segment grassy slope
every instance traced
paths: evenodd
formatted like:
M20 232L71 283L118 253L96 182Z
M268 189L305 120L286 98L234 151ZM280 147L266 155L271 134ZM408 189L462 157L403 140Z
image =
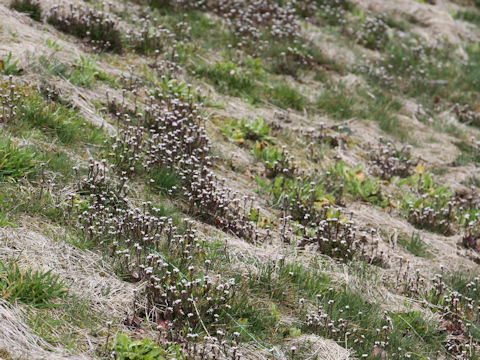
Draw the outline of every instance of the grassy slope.
M387 11L388 39L359 40L350 30L367 23L366 2L361 2L344 15L348 26L330 25L328 16L313 24L301 23L314 34L306 46L317 62L300 66L280 53L286 49L281 41L270 49L271 61L261 61L226 50L232 35L218 16L188 10L185 20L192 28L179 47L178 61L183 68L172 83L147 65L153 62L149 46L126 48L123 54L107 53L97 55L76 39L9 9L5 0L0 6L2 33L0 56L4 61L1 87L6 93L11 77L21 95L28 95L22 111L2 126L6 136L0 138L0 159L8 159L1 169L0 224L2 231L0 261L18 261L23 269L51 269L68 288L68 293L55 293L47 281L41 285L50 292L45 301L15 298L2 286L2 294L22 315L31 332L47 343L42 349L30 342L31 354L51 346L56 353L73 353L93 358L105 356L117 332L138 333L132 337L157 339L156 325L143 316L140 330L124 326L124 312L130 318L134 309L133 288L142 294L142 283L129 282L104 246L88 238L64 212L79 178L72 165L85 177L90 157L99 160L108 154L108 138L123 125L105 107L108 99L123 99L122 88L132 85L132 73L138 80L139 100L127 89L125 102L130 109L136 101L147 103L147 92L155 88L182 94L195 92L194 101L204 103L205 125L215 158L212 167L229 187L255 199L247 215L257 225L258 239L246 241L216 227L216 221L192 212L186 199L168 192L179 180L159 169L150 185L141 171L130 177L130 201L137 206L148 200L161 207L161 214L172 218L181 229L183 217L192 217L200 238L208 241L204 256L212 260L212 272L236 279L239 289L230 311L237 323L225 319L229 339L235 330L240 332L240 352L251 359L266 355L241 329L239 323L269 348L274 347L278 357L304 359L317 354L319 349L348 356L336 347L347 347L352 356L374 357L385 351L394 358L407 353L416 358L442 356L451 358L455 352L449 344L468 338L445 328L456 324L442 299L450 294L434 295L434 274L443 272L447 286L473 298L465 284L474 279L477 252L459 245L464 234L459 224L449 233L441 226L415 222L406 215L406 200L417 196L418 179L384 181L377 176L369 156L381 135L397 147L411 143L414 158L420 158L425 171L433 172L435 181L461 193L473 185L478 193L478 120L462 123L452 106L457 102L478 112L478 89L475 67L478 62L478 49L461 40L464 36L479 36L475 7L463 7L457 18L474 23L454 22L448 12L459 10L456 4L429 5L406 0L387 9L372 1L373 15ZM353 219L367 239L355 259L345 262L333 260L339 253L319 254L314 247L299 246L295 230L281 230L284 195L279 185L281 177L271 165L275 161L294 164L303 180L286 182L291 190L310 194L312 181L324 187L315 189L316 203L338 200L344 217ZM349 332L357 329L364 342L345 341L345 333L314 323L318 304L334 328L341 328L343 318ZM108 10L118 15L123 28L136 28L142 5L137 4L128 12L118 3ZM171 29L183 18L183 12L162 9L155 12L159 23ZM427 22L433 8L437 17L460 33L447 41L435 22ZM464 310L458 317L472 324L472 339L479 342L478 319ZM17 356L18 346L0 347L0 356ZM399 32L410 34L413 43L402 43ZM459 54L466 53L473 65L464 64ZM78 257L92 266L79 266ZM416 45L438 41L434 47ZM316 137L308 134L312 127L317 129ZM42 239L43 247L37 246L34 238ZM199 324L195 332L206 335ZM388 335L389 345L380 343ZM319 131L321 122L327 130Z

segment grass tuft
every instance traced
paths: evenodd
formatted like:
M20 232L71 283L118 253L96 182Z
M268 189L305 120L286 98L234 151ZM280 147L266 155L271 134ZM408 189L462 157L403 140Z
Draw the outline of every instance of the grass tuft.
M418 257L426 258L430 258L434 255L430 252L429 247L418 233L412 233L411 236L402 235L398 239L398 243L402 246L409 252Z
M36 21L40 21L41 20L42 10L39 2L35 0L13 0L10 5L11 8L19 12L28 14L29 17Z
M10 139L6 139L5 137L0 137L0 179L10 178L19 179L30 175L35 172L35 153L31 150L27 148L20 148L13 144Z
M30 268L23 270L19 267L15 261L10 261L7 263L0 262L0 288L2 297L11 302L19 301L23 303L41 307L49 305L49 301L66 295L67 291L63 282L59 280L58 276L52 275L51 270L45 272L40 270L34 271Z

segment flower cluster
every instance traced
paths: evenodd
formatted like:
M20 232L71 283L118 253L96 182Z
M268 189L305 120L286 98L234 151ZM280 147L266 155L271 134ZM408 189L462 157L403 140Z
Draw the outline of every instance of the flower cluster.
M82 38L88 39L95 49L99 51L109 51L120 52L123 47L121 39L121 34L118 28L116 20L111 19L104 11L98 11L85 7L69 4L71 5L58 5L51 8L47 17L47 22L62 31L76 36Z
M392 177L397 176L404 178L412 174L413 168L417 165L416 161L412 159L411 152L412 147L409 145L404 146L398 150L392 143L389 142L385 144L381 144L371 153L371 157L373 168L373 172L385 180L390 180Z

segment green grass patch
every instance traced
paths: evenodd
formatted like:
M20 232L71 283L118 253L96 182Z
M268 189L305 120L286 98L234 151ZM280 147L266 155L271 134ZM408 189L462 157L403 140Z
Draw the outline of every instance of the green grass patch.
M62 105L46 104L38 101L38 99L31 99L26 101L18 116L19 126L21 130L32 128L37 128L42 130L48 137L58 139L58 141L64 144L70 144L81 141L99 144L103 138L101 131L87 122L80 116L78 112Z
M40 5L38 1L32 0L13 0L10 4L10 8L14 9L19 12L25 13L31 18L34 20L39 21L41 20L42 10Z
M384 311L377 305L365 300L362 294L352 291L348 287L328 289L321 293L318 302L328 315L328 320L337 325L340 318L347 322L347 330L357 329L356 337L364 340L353 343L351 338L346 345L344 339L337 340L341 345L353 348L360 357L364 354L371 355L376 343L384 341L385 337L385 326L387 326L389 340L386 346L386 353L396 353L400 359L407 353L411 359L422 359L435 356L437 352L442 349L442 344L445 340L445 333L439 330L436 322L426 320L421 312L412 311L404 312L398 312ZM314 332L322 336L330 337L335 336L326 327L314 328ZM312 328L304 328L303 331L312 331ZM380 333L375 329L384 329ZM391 327L388 325L390 317Z
M98 69L96 61L90 57L81 55L78 59L75 60L73 66L70 66L60 61L53 54L49 56L41 55L39 58L39 62L42 70L48 74L53 76L57 76L69 80L73 85L88 88L92 88L96 81L104 82L113 88L117 88L118 86L115 79L104 72Z
M303 110L307 105L308 101L306 97L301 94L298 90L292 87L285 83L280 83L282 84L274 85L269 93L269 97L266 99L273 104L283 109Z
M353 118L357 118L374 121L378 123L381 130L393 135L402 139L406 138L406 132L401 125L396 114L401 110L402 104L386 91L375 89L371 91L357 87L354 92L347 90L343 83L340 83L335 86L329 84L322 94L319 95L316 100L316 108L335 120L347 120Z
M462 11L457 11L454 16L454 18L469 22L476 25L480 25L480 13L474 11L468 10L460 10Z
M51 192L47 189L46 185L34 187L19 183L0 183L0 213L5 214L7 221L11 222L16 220L18 216L25 214L32 216L42 216L54 223L62 223L64 216L62 209L57 204L58 199L52 196Z
M21 269L15 261L10 261L6 263L0 261L0 287L2 298L12 302L16 301L40 307L49 306L51 300L65 296L67 291L63 282L59 280L58 276L52 275L51 270L46 271L27 269Z
M335 88L329 87L321 94L317 97L316 104L317 108L335 120L346 120L351 118L355 116L356 112L354 108L356 102L353 96L346 91L345 86L340 82Z
M90 340L85 337L97 338L105 335L103 328L107 319L103 314L92 310L90 305L83 299L75 295L67 295L66 297L56 300L56 307L26 308L27 316L26 322L32 330L45 341L54 346L60 346L73 353L90 349ZM103 289L104 293L108 294L109 289Z
M455 160L454 163L455 166L464 166L470 164L476 164L480 162L480 149L471 145L468 142L462 141L455 143L460 152L460 153Z
M36 171L36 154L30 148L22 147L13 144L10 139L4 137L0 137L0 178L5 180L9 178L17 179L33 175Z
M420 234L416 233L412 233L411 236L403 235L399 236L398 240L398 244L399 244L403 247L409 252L418 257L427 258L432 258L433 256L430 250L430 246L425 243Z
M257 271L249 275L245 285L250 298L258 299L252 303L260 304L264 310L262 322L245 321L249 330L265 341L270 342L287 337L294 337L299 335L313 333L336 341L341 345L353 350L360 357L364 354L370 355L377 342L385 340L385 327L388 328L389 343L386 350L390 354L396 353L399 358L406 353L413 359L423 359L434 356L441 349L445 340L445 333L438 329L438 323L426 319L421 312L413 311L394 312L382 310L378 305L366 300L362 294L352 290L346 285L335 283L313 265L309 267L299 263L280 263L267 263L257 266ZM301 319L308 318L309 309L318 309L327 316L322 322L325 326L315 325L303 320L285 324L279 322L279 313L298 313ZM344 334L348 331L351 335L354 328L355 330L346 343ZM343 330L337 330L341 321L344 325ZM336 332L331 331L330 323L336 328ZM300 299L307 305L299 305ZM376 329L383 329L379 333Z
M229 95L244 98L254 104L261 102L261 86L257 84L253 73L240 67L232 62L220 62L212 66L205 64L198 66L195 70L196 74L205 78L221 92Z
M18 109L15 115L8 124L8 128L11 133L16 136L22 136L33 130L40 130L47 140L56 140L62 144L69 145L84 143L99 145L106 139L103 130L86 121L79 112L65 105L45 101L40 95L31 93L21 97L17 102Z
M165 194L170 194L175 193L180 190L181 180L176 173L172 170L168 169L164 167L159 168L155 167L150 170L147 177L149 180L148 184L151 192L159 192Z
M379 124L380 129L401 139L405 139L407 135L406 130L402 127L398 118L396 115L402 108L402 104L391 95L383 91L375 91L371 94L360 91L360 95L363 97L362 104L362 108L359 113L359 117L369 120L373 120Z

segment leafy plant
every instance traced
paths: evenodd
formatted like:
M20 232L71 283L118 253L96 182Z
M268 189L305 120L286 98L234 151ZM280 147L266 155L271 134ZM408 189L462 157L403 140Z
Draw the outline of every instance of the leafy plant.
M23 70L22 69L18 69L17 67L19 60L16 60L12 62L12 52L9 52L6 58L0 60L0 70L2 70L5 75L19 75L21 74Z
M258 143L252 144L252 151L256 159L261 160L266 168L266 174L267 178L274 178L280 175L287 177L292 177L295 173L295 166L292 162L292 156L290 156L286 148L282 148L282 151L272 146L263 146L261 142L256 142Z
M431 173L425 171L421 165L417 165L417 173L399 182L399 185L408 184L411 186L412 192L404 192L401 198L401 206L410 222L415 226L448 235L452 233L457 214L457 210L453 201L453 194L448 185L440 186L435 183Z
M86 87L90 87L95 80L105 81L110 79L107 74L102 71L98 70L96 63L94 60L86 56L80 55L80 59L75 60L73 70L68 74L68 78L72 84L79 86Z
M66 295L67 291L63 282L59 280L58 276L52 275L51 270L45 272L40 270L34 271L30 268L23 270L17 265L16 261L10 261L7 263L0 262L0 288L2 297L11 302L17 301L37 306L48 306L49 301Z
M116 338L113 347L117 359L122 360L163 360L176 359L181 360L187 358L182 354L181 345L167 344L158 345L147 337L142 340L134 340L126 334L119 333Z
M341 197L344 192L354 196L356 198L384 207L388 205L388 200L383 196L379 182L366 176L360 165L352 169L347 166L344 162L338 161L334 166L329 168L324 175L325 183L326 183L325 188L329 191L333 192L337 197Z
M45 42L48 47L53 50L57 52L63 50L64 46L59 45L57 41L57 40L46 39Z
M226 125L222 128L222 132L229 138L239 143L243 143L247 140L254 141L261 141L269 143L274 143L274 138L270 135L271 131L271 127L261 118L253 120L245 119L240 120L232 119L227 120Z

